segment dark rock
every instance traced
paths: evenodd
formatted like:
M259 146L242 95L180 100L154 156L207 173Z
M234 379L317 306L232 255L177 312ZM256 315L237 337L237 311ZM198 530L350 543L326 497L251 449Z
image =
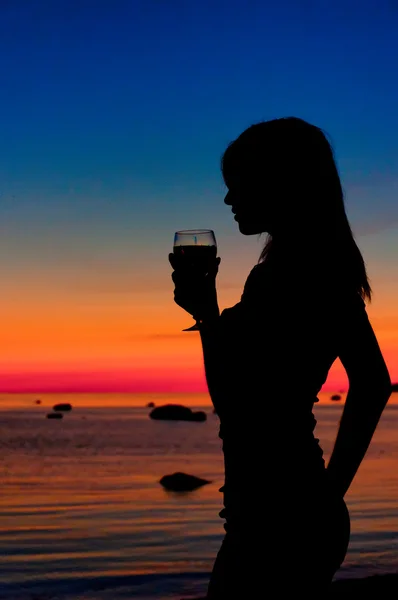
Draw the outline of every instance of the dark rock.
M72 410L72 405L68 403L60 403L55 405L54 404L53 409L54 411L58 411L67 412Z
M153 402L149 402L147 405L147 407L151 408L155 407L155 403Z
M398 391L398 383L392 383L391 390L394 392Z
M166 489L174 491L191 491L200 487L207 484L212 482L192 475L191 475L180 472L175 472L175 473L168 475L163 476L160 480L159 483Z
M174 404L167 404L162 406L156 407L151 411L149 415L151 419L166 420L200 421L205 421L207 417L205 412L201 411L193 412L191 409L182 405Z
M337 394L331 396L331 400L336 401L342 400L341 399L341 395Z
M41 400L40 399L36 399L35 402L35 404L39 405L40 403L41 405Z
M63 418L63 414L58 412L53 412L55 413L48 413L46 416L46 418L51 419L61 419Z

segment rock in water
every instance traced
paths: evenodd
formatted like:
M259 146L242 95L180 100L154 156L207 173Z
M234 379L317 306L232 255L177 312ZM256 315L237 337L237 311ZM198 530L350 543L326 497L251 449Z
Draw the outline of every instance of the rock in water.
M72 405L69 403L60 403L55 405L54 404L53 409L54 411L58 411L67 412L72 410Z
M156 407L149 413L150 419L163 420L172 420L195 421L205 421L207 417L205 412L201 411L193 412L191 409L182 405L174 404L167 404L160 406Z
M62 419L64 414L55 412L53 413L48 413L46 416L46 418L51 419Z
M175 472L175 473L168 475L163 476L160 480L159 483L166 489L174 491L191 491L200 487L207 484L212 482L192 475L180 472Z

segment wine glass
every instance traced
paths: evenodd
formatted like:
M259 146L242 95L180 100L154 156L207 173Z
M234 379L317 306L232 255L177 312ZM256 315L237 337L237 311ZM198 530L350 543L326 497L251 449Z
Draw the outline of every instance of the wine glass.
M203 271L205 274L209 266L213 262L217 255L217 246L214 231L206 229L195 229L193 230L183 230L175 232L174 238L173 253L176 257L179 264L183 264L185 268L193 267L197 270ZM198 318L193 326L182 330L185 331L198 331L199 327Z

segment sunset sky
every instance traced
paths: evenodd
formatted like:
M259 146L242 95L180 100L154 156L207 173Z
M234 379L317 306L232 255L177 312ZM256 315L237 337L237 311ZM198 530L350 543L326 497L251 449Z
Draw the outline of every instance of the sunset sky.
M174 305L168 258L175 229L214 228L222 261L217 282L221 309L238 302L248 272L256 262L264 240L240 235L229 209L223 205L224 189L219 169L220 157L227 144L247 126L262 119L294 115L320 126L331 135L346 196L347 212L369 271L375 299L367 309L394 380L398 381L398 41L398 4L386 0L357 3L350 0L321 1L193 0L11 0L0 4L1 105L0 164L0 269L2 280L0 303L0 392L198 392L206 390L199 335L180 331L192 323L190 316ZM346 376L337 362L326 384L332 390L346 385Z

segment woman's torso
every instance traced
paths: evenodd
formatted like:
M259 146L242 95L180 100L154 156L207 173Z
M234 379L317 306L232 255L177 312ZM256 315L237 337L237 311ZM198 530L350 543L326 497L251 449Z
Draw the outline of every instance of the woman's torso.
M222 516L231 519L248 512L248 505L253 505L253 488L265 490L259 502L265 502L272 497L276 503L290 493L295 493L298 486L310 494L315 494L324 483L325 467L322 450L314 434L316 423L312 410L318 394L326 380L331 366L338 356L338 338L333 303L327 293L312 285L293 291L284 280L267 270L267 265L262 264L255 267L248 277L241 300L237 305L223 311L220 320L223 355L219 367L222 393L214 402L216 411L220 419L220 436L222 440L225 464L224 509Z

